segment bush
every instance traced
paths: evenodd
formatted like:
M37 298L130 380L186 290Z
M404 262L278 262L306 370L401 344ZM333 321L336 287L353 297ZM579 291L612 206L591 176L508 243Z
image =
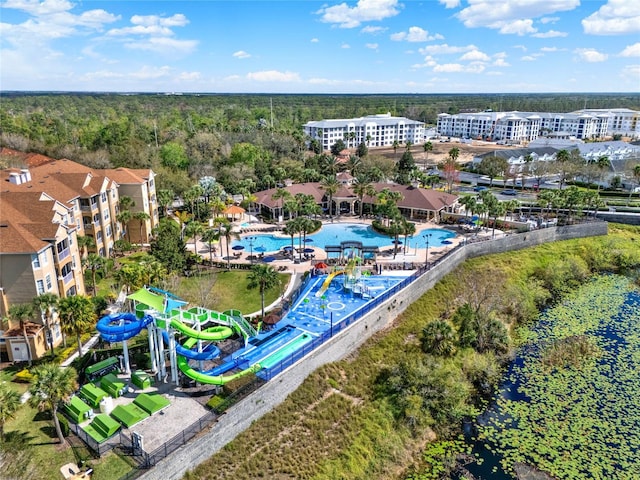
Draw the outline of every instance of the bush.
M30 383L33 376L29 371L28 369L24 369L15 374L15 375L13 379L14 382L21 383Z
M212 410L213 410L218 413L222 413L226 408L225 404L227 400L223 397L219 395L214 395L206 404L206 406Z

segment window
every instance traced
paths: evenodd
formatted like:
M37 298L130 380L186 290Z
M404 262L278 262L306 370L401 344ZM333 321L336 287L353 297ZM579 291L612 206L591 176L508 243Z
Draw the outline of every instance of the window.
M52 289L52 284L51 277L50 275L46 275L45 279L46 281L46 290L49 291Z
M73 245L73 239L72 235L69 235L68 239L69 245Z
M107 200L107 196L106 192L103 192L101 195L101 200L102 202L106 202Z
M101 231L98 231L96 234L96 240L99 242L101 242L103 236Z
M111 225L107 225L106 230L106 235L109 237L111 237L112 233L112 230Z
M32 255L32 265L34 269L40 268L41 266L40 261L39 254L34 254L36 255Z
M46 266L47 264L48 266L48 255L47 251L43 251L41 259L42 259L42 265Z
M109 218L109 212L108 208L107 208L103 210L103 216L104 220L108 220Z
M38 295L45 293L44 281L42 280L37 280L37 291Z

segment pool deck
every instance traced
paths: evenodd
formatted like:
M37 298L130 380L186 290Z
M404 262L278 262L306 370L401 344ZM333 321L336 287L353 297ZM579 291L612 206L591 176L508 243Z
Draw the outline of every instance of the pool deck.
M407 266L407 271L411 272L411 265L424 264L426 257L426 247L420 235L422 231L430 229L445 229L456 233L456 237L451 238L451 244L442 246L429 246L429 262L433 262L450 250L454 248L472 236L455 225L442 225L431 222L416 223L416 232L413 236L414 242L421 246L411 246L405 254L401 246L394 256L392 246L382 248L376 259L376 264L395 266L393 275L398 275L402 265ZM311 270L311 261L303 259L299 264L289 258L284 258L279 255L273 255L277 258L268 264L289 273L302 273ZM255 222L248 228L243 228L237 225L237 232L241 237L258 233L279 233L274 230L278 225ZM368 219L361 219L357 217L343 217L335 217L333 222L327 220L323 221L324 224L347 223L351 224L356 223L371 225L372 221ZM241 263L246 264L251 263L250 252L229 250L232 264ZM213 256L213 261L226 261L226 241L223 237L216 247L216 251ZM327 255L323 248L306 243L305 248L313 249L314 261L327 261ZM197 241L197 253L204 259L210 259L208 243ZM492 237L492 230L483 230L472 235L479 237ZM187 241L187 249L193 252L193 241ZM495 234L496 238L503 236L504 232L496 230ZM265 252L264 256L269 256L274 252ZM253 263L260 263L258 259ZM385 274L384 268L381 274Z

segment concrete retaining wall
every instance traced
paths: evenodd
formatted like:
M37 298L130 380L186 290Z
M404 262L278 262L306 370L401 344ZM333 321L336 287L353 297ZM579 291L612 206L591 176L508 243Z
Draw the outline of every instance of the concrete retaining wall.
M140 477L146 480L159 480L180 479L186 471L203 462L256 421L279 404L305 380L307 376L321 366L341 359L358 348L375 333L386 327L401 313L445 276L468 258L526 248L549 242L607 234L607 224L602 221L584 224L543 229L520 234L509 235L499 239L459 246L407 287L369 313L272 380L228 410L211 429L178 450Z

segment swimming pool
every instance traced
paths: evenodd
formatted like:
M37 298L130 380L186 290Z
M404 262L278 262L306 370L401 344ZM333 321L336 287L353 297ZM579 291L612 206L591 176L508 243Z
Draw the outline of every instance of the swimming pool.
M362 242L364 246L388 247L393 245L393 238L377 233L368 224L348 223L337 223L333 224L324 224L319 232L307 236L308 246L323 248L328 245L338 245L342 242L350 240ZM291 237L277 236L270 234L253 234L253 247L246 236L233 242L231 246L242 245L247 251L252 248L254 252L274 252L291 245ZM411 249L415 247L424 248L425 244L422 236L430 233L429 245L433 247L443 246L445 240L455 237L456 233L443 229L426 229L417 235L408 237L408 245ZM297 234L294 238L294 246L298 246L298 239ZM400 241L405 241L403 236Z

